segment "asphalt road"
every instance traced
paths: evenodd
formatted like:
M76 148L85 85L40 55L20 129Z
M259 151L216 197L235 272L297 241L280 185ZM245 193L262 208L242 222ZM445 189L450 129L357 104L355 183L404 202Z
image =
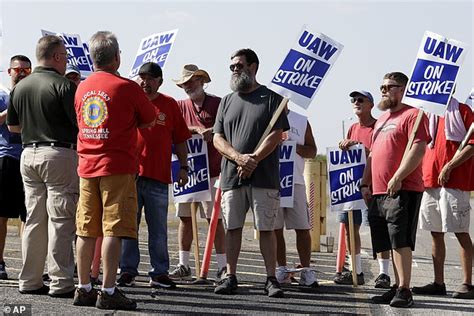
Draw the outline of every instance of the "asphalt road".
M451 298L452 292L461 281L461 269L459 263L459 248L453 235L446 235L447 253L445 273L448 295L444 297L414 296L415 304L411 309L398 309L387 306L371 304L370 297L384 291L373 288L374 281L378 274L378 262L371 259L370 237L368 227L361 227L363 268L366 284L358 287L337 285L332 282L335 270L336 253L326 253L325 238L321 238L322 243L321 252L312 254L312 265L316 268L320 287L316 289L310 289L295 285L285 287L285 298L276 299L268 298L263 292L265 277L263 260L259 252L258 242L254 240L250 215L244 233L242 249L238 267L238 278L240 286L236 295L226 296L213 294L213 286L197 286L183 282L174 290L157 290L149 288L147 273L149 266L146 239L146 227L142 224L140 236L141 261L140 272L136 286L123 289L130 297L136 299L138 303L136 314L243 314L247 315L264 314L321 314L426 315L449 315L474 314L474 300L460 300ZM91 307L76 307L72 305L72 299L63 299L19 294L17 277L21 266L20 240L15 227L9 227L5 256L10 280L0 281L0 305L11 307L27 304L31 307L33 315L102 315L114 313L120 315L130 314L130 312L104 311ZM421 285L432 281L431 242L429 232L418 231L417 248L414 254L412 285ZM177 221L171 213L169 219L169 248L172 267L178 260L177 231ZM287 232L288 264L299 262L294 244L295 237L293 232ZM338 225L335 220L336 214L328 213L327 231L337 237ZM203 248L208 226L200 220L200 243ZM213 255L209 275L214 276L217 268ZM471 228L474 227L474 216L471 216Z

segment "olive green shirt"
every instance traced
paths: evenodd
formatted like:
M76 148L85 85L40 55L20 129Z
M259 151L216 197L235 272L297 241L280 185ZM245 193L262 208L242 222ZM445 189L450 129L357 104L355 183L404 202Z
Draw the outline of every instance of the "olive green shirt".
M40 66L35 68L32 74L20 81L14 88L11 93L7 114L7 125L13 126L17 125L21 126L22 144L28 144L40 142L57 142L76 143L78 130L74 105L74 98L76 87L70 80L60 75L55 69Z

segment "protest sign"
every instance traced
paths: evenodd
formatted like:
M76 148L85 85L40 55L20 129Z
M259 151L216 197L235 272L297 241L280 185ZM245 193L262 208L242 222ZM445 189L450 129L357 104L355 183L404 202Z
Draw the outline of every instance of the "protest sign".
M465 102L467 105L471 106L472 109L474 106L474 89L473 87Z
M359 189L363 174L366 162L365 146L361 144L351 146L349 150L344 151L336 147L327 149L327 159L329 183L330 195L330 203L332 211L338 211L360 209L365 209L366 206Z
M279 164L280 178L280 207L286 207L293 208L294 202L294 175L295 167L294 169L296 150L296 141L284 141L280 146Z
M137 52L136 57L129 75L129 78L133 78L137 76L139 69L144 63L149 62L155 62L163 68L166 60L172 47L178 31L177 29L166 32L158 33L149 36L142 39Z
M343 45L321 33L312 31L304 26L299 34L295 43L286 56L282 64L274 76L269 86L269 88L292 101L306 110L328 73L334 63L343 49Z
M440 35L426 31L423 37L411 75L401 102L443 117L447 106L454 91L455 84L458 73L467 52L466 45L460 41L448 39Z
M193 137L187 141L188 155L188 164L189 168L188 175L188 183L182 187L178 186L178 180L180 168L180 163L177 156L173 153L172 157L172 176L173 180L172 187L174 202L179 203L192 202L211 201L211 195L209 173L208 157L207 144L200 135L193 135Z
M77 34L56 33L44 30L42 30L42 35L54 35L58 36L62 38L68 54L68 64L74 65L78 67L81 72L81 77L86 77L90 75L93 71L92 63L88 57L88 49L87 53L79 35Z

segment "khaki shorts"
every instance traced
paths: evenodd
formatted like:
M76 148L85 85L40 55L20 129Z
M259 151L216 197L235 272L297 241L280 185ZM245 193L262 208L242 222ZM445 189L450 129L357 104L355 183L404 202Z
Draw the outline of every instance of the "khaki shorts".
M254 223L254 227L260 231L273 231L280 203L279 190L259 188L250 186L243 186L239 188L223 192L222 196L221 207L224 220L224 227L229 230L241 228L244 226L247 211L250 207L253 211Z
M309 213L306 196L306 189L304 185L300 184L295 184L294 189L294 203L293 208L280 208L277 217L275 225L275 229L281 229L284 227L288 230L292 229L301 230L309 230L311 226L310 225L310 220Z
M211 201L201 202L196 202L202 218L210 219L212 215L213 208L215 199L216 188L214 187L216 180L217 182L218 177L210 178L211 192ZM176 217L191 217L191 203L175 203L176 213ZM223 218L222 217L220 212L219 219Z
M469 232L470 216L470 212L471 208L470 203L470 192L447 188L441 187L443 188L436 188L426 189L422 198L420 210L420 228L424 230L435 232L447 232L460 233Z
M137 197L135 180L135 176L130 174L117 175L89 178L80 178L80 193L76 217L77 235L83 237L98 237L102 236L109 237L137 238Z

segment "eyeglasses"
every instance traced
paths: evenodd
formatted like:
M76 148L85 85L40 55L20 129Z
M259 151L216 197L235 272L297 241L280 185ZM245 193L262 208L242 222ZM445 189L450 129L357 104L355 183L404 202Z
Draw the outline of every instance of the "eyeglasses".
M380 87L380 91L382 92L384 91L388 91L395 87L401 87L401 85L381 85Z
M237 64L231 64L229 67L229 68L233 73L236 69L238 71L243 69L244 68L244 64L240 63L235 63Z
M356 97L351 97L350 102L351 100L351 103L355 104L356 102L363 103L364 103L365 99L364 101L364 98L360 97L354 98Z
M11 68L11 70L12 70L19 74L19 73L24 72L26 74L30 74L31 72L31 67L21 68L23 67L17 67L15 68Z

